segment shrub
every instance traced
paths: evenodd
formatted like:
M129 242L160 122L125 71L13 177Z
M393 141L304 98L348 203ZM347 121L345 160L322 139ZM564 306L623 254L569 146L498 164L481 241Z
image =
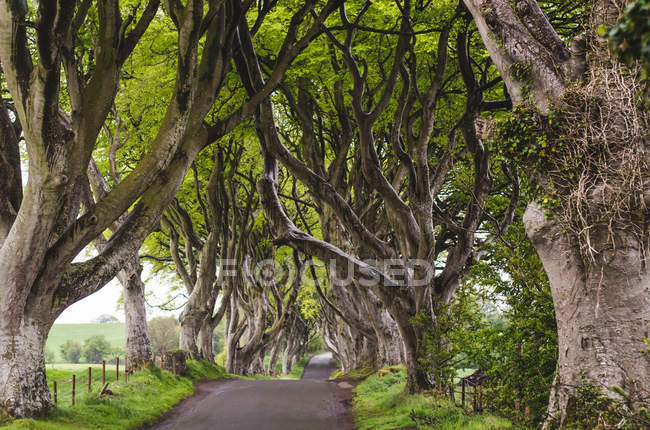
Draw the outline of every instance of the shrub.
M60 350L63 357L66 362L75 363L79 363L80 358L82 354L82 349L81 344L77 341L70 339L68 339L65 343L60 346Z
M94 335L89 338L85 341L83 353L85 358L88 363L101 363L104 358L108 355L114 352L114 350L112 346L105 337L104 335Z

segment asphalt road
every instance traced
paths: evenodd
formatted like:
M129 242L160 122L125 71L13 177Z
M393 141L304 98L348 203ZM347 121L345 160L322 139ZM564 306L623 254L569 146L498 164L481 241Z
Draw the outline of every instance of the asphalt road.
M314 356L307 365L301 380L241 380L237 379L203 384L195 395L178 406L161 422L151 428L153 430L222 430L230 429L245 430L320 430L331 429L342 430L350 427L350 420L342 400L341 389L337 384L326 381L335 367L330 353Z

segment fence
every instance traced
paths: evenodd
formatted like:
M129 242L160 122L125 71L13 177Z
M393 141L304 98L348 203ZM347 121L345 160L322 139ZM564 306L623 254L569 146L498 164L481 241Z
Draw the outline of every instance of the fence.
M92 392L93 382L99 382L99 377L96 377L97 381L93 381L93 367L89 365L85 378L77 378L76 374L72 375L71 379L55 381L52 384L52 388L53 398L55 405L58 405L59 395L63 393L63 386L71 383L71 403L74 407L78 391L78 386L87 386L88 393ZM107 381L107 364L106 360L102 360L101 377L101 388L100 395L105 392L108 384ZM115 364L113 381L117 383L120 379L120 358L116 357L114 360ZM125 363L123 362L124 371L122 373L124 381L128 383L128 374L125 370ZM109 366L109 379L112 372Z
M471 405L474 412L483 412L483 381L487 379L487 375L480 369L471 375L461 378L459 382L456 386L460 386L461 403L460 406L465 410L466 397L471 396ZM455 404L455 394L458 393L454 387L450 391L451 397ZM473 387L473 393L470 392Z
M93 384L99 382L99 377L96 377L97 381L93 381L93 366L88 366L86 378L77 378L76 374L72 375L71 379L55 381L52 382L52 389L54 404L58 405L60 394L63 394L63 386L71 383L71 390L67 392L71 393L71 403L74 407L78 391L78 386L87 386L87 391L89 394L92 390ZM100 395L108 392L107 388L110 376L113 372L110 367L113 364L109 362L107 370L107 361L103 359L101 370L101 386ZM109 361L114 361L114 377L113 382L118 382L120 379L120 357L114 359ZM153 363L163 367L165 356L164 352L159 356L153 355ZM122 365L123 369L122 373L124 382L128 383L129 374L126 371L126 360L122 360ZM175 367L175 360L172 360L173 367ZM107 371L109 376L107 379Z

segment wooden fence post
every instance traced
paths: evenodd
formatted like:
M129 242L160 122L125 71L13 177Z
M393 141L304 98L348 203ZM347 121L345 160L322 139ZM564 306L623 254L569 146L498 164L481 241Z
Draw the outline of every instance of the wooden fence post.
M76 382L76 375L73 374L72 377L72 406L76 405L75 404L75 400Z
M88 368L88 392L91 392L92 376L92 368L90 365Z
M119 357L116 357L116 374L115 378L116 382L119 382Z
M54 400L55 406L58 402L57 383L55 380L53 383L53 390Z
M477 410L478 405L477 400L477 386L475 385L474 384L473 402L473 409L475 413Z
M102 363L102 386L105 384L106 380L106 360L103 360Z
M462 408L466 407L465 406L465 392L466 394L465 385L465 379L461 380L462 394L461 396L462 400Z

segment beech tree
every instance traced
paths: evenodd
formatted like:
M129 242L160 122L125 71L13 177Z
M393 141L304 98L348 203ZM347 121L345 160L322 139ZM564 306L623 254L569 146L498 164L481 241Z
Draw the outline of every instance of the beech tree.
M448 44L453 22L459 15L443 16L435 48L426 50L422 57L407 53L414 50L410 43L418 38L412 27L412 4L408 0L400 4L397 14L398 28L387 33L394 35L387 61L384 51L379 55L382 80L378 87L369 87L367 56L362 61L355 51L356 35L369 27L363 24L364 15L372 8L369 2L363 3L355 18L348 18L345 6L339 8L343 41L338 39L333 29L324 29L352 81L349 102L355 125L355 145L363 179L381 201L385 224L367 225L332 184L329 173L315 171L288 149L278 132L271 100L262 101L255 119L264 158L264 173L258 184L258 191L267 217L273 225L277 243L291 246L330 264L334 262L356 280L373 279L371 291L379 298L397 324L403 341L407 374L407 392L417 392L431 385L429 371L418 363L425 353L422 343L427 325L413 325L412 317L423 315L434 323L437 306L450 300L473 255L474 234L485 216L484 207L493 183L489 153L475 127L479 112L509 106L509 100L485 101L482 95L500 81L490 78L489 64L484 64L478 73L471 68L465 32L458 39L458 63L457 76L461 76L465 92L464 111L448 129L448 138L442 142L432 139L437 118L436 113L448 79ZM300 230L287 215L278 192L278 161L307 187L311 194L331 209L351 240L355 251L350 253L330 242L321 240ZM265 80L245 25L241 25L236 65L248 92L253 92L264 85ZM457 161L467 157L472 168L470 190L461 201L437 202L444 199L443 185L449 180ZM396 98L397 107L392 110L393 127L385 140L379 138L377 122ZM414 258L442 268L429 277L423 264L415 268L415 276L409 271L408 264ZM435 58L435 65L423 83L417 79L420 67L427 67L428 58ZM381 151L390 151L389 164L380 162L379 143L384 144ZM399 282L388 275L396 265L403 279ZM426 285L415 287L412 279L427 279ZM463 149L457 147L457 134L462 135ZM504 219L506 227L513 214L506 212ZM439 155L434 166L429 161L433 154ZM373 265L362 260L372 258Z
M292 274L288 267L281 269L282 277L277 280L276 267L270 267L269 263L275 263L275 253L268 235L266 240L259 236L253 235L241 265L242 275L235 280L237 284L231 296L226 318L226 340L227 354L226 369L230 372L242 374L264 373L264 358L267 346L282 334L286 337L287 345L294 343L291 331L285 331L286 321L296 309L294 305L301 287L304 266L294 250L295 273ZM295 354L294 350L287 354Z
M275 88L292 60L320 33L320 25L338 3L332 0L316 11L317 3L310 1L290 13L286 34L275 60L272 77L261 92L228 111L207 116L221 92L231 66L232 40L253 2L213 1L165 2L165 16L158 13L159 1L153 0L129 10L117 1L63 1L39 3L35 12L24 1L4 1L0 6L0 59L15 121L2 103L2 148L3 178L0 248L0 354L5 358L0 365L0 404L11 416L29 416L46 411L52 405L46 381L43 354L45 340L53 321L70 305L96 291L117 274L134 255L149 232L158 224L161 214L172 199L197 153L226 133L254 111L257 104ZM110 192L81 214L81 192L89 179L86 174L98 134L114 102L124 63L153 19L169 19L175 34L175 84L163 118L137 165ZM74 258L137 201L135 208L98 255L84 262L73 263ZM21 195L18 140L22 136L29 159L28 181ZM276 3L265 3L256 10L257 29Z
M579 387L589 384L606 396L624 401L633 408L649 405L650 357L645 353L650 321L650 276L647 269L650 241L648 226L650 198L648 110L643 110L635 98L640 89L638 70L626 70L611 60L604 40L597 35L598 27L612 25L625 3L605 0L593 2L585 32L568 42L559 37L536 1L466 0L482 38L518 109L509 118L496 123L496 137L514 149L513 153L526 165L539 188L537 198L528 205L524 218L527 233L542 261L549 278L557 318L559 351L557 371L551 393L545 427L563 423L573 414Z

